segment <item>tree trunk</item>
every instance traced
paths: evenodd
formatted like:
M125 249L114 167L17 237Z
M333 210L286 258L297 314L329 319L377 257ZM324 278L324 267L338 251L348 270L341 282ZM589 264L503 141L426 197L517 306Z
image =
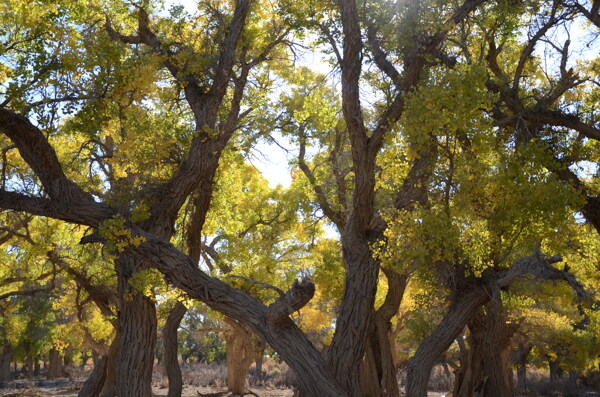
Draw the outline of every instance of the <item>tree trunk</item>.
M466 356L459 369L456 373L453 396L456 397L471 397L475 387L481 383L484 377L483 368L483 351L482 346L484 335L484 319L482 313L477 313L473 319L469 321L468 327L469 331L467 338L468 348L466 352Z
M122 253L116 261L119 284L119 293L121 300L119 320L120 332L120 347L117 362L116 380L118 396L131 397L146 397L152 395L151 386L157 323L155 306L152 299L135 290L133 286L129 285L129 281L132 275L143 268L141 262Z
M78 397L98 397L105 383L107 372L107 367L108 355L104 355L95 363L94 368L89 376L78 393Z
M485 305L487 310L485 316L480 311L469 323L469 346L467 359L458 373L454 388L456 397L473 397L478 395L488 397L510 397L514 396L510 355L510 341L518 326L506 324L499 293Z
M108 355L106 362L106 376L100 392L99 397L113 397L116 395L117 385L117 377L116 375L117 361L121 344L121 339L119 330L117 330L115 337L113 341L109 350Z
M118 352L119 340L118 332L113 341L107 354L96 360L92 372L87 379L78 393L78 397L114 397L116 389L115 378L115 371L116 357Z
M242 395L246 390L246 379L249 368L255 358L253 342L254 336L250 329L244 325L228 317L225 321L232 327L231 331L226 332L225 336L227 348L227 381L228 391L235 395Z
M394 342L391 338L391 319L397 313L406 287L407 277L389 269L383 269L388 281L388 291L383 305L376 311L372 325L370 329L364 358L361 364L360 380L363 397L396 397L400 395L397 379L393 351Z
M31 355L27 355L25 359L25 362L26 376L30 378L34 376L34 360L32 356Z
M415 354L409 361L407 374L406 397L427 397L427 387L431 371L435 363L461 333L469 320L473 318L482 305L490 299L490 289L479 285L473 285L455 293L453 301L448 311L438 326L420 345Z
M517 341L517 349L515 352L514 362L517 364L517 370L518 388L521 393L526 393L527 389L527 359L534 345L529 340L526 335L519 334Z
M376 260L372 258L369 243L365 240L357 239L353 236L342 236L344 255L348 267L341 309L336 324L336 328L332 344L328 352L328 365L334 374L335 378L349 395L355 397L361 397L360 376L360 364L364 356L367 336L373 319L374 311L374 303L379 265Z
M547 358L549 366L550 381L562 379L563 374L563 370L562 369L557 362L553 360L549 357L547 357Z
M579 372L576 370L570 370L568 374L567 382L565 384L564 391L563 395L566 397L574 397L580 395L578 392L578 387L577 380L579 376Z
M51 379L59 378L65 375L64 374L62 363L62 360L60 356L60 352L54 348L49 351L49 365L47 375L47 379Z
M484 365L484 374L487 379L485 393L485 397L510 397L514 396L513 376L510 357L511 352L510 347L510 343L511 339L519 325L506 323L506 317L503 310L499 292L498 290L494 297L486 305L487 311L485 319L486 320L484 337L483 341Z
M265 348L266 346L264 342L258 339L258 343L255 350L255 364L256 380L261 381L262 381L263 377L263 360Z
M178 359L178 346L177 331L187 309L181 302L177 302L167 317L166 323L163 329L163 342L164 350L163 365L168 378L169 389L168 393L168 397L181 397L183 383L181 371Z
M5 341L3 345L3 350L0 356L0 382L10 381L12 378L11 368L10 367L13 355L12 346L8 341Z

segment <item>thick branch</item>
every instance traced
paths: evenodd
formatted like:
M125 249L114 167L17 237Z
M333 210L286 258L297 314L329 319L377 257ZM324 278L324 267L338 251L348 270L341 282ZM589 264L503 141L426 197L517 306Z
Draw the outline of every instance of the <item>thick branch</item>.
M86 201L82 200L70 203L63 201L58 202L43 198L27 196L22 194L0 190L0 208L26 212L30 214L49 217L66 221L72 223L96 227L103 221L110 218L117 212L109 207L93 201Z
M283 321L287 320L289 315L305 306L315 294L315 285L310 279L305 278L299 282L296 280L287 292L268 307L266 314L267 321L272 324L281 324Z
M10 292L3 294L0 295L0 300L3 300L11 297L22 296L32 296L39 293L48 293L52 291L53 287L45 287L41 288L37 288L25 290L19 290Z
M530 275L538 279L545 280L562 280L567 281L580 298L589 298L589 294L570 272L566 270L560 270L551 265L554 263L560 262L564 259L559 255L547 258L538 251L529 256L521 258L514 262L505 274L497 281L497 285L501 288L506 288L518 278L526 275Z
M66 202L70 202L79 199L83 199L92 200L92 197L67 178L64 173L61 165L54 150L40 130L32 124L24 117L10 110L4 108L0 108L0 131L4 132L17 147L22 157L29 165L40 179L46 193L54 200L60 200Z

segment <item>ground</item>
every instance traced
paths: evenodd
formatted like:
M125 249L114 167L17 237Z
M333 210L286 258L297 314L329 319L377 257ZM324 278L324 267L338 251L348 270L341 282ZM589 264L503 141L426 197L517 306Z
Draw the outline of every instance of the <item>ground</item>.
M22 380L8 383L9 388L0 388L0 396L7 397L26 397L67 396L77 396L78 390L78 386L67 379L60 379L55 381L36 382L28 380ZM185 385L183 390L182 397L199 397L203 395L213 395L216 393L227 391L223 388L192 386ZM255 388L251 388L252 393L260 397L292 397L293 393L291 389ZM166 396L168 389L156 387L153 391L154 396ZM445 393L431 392L428 397L443 397Z

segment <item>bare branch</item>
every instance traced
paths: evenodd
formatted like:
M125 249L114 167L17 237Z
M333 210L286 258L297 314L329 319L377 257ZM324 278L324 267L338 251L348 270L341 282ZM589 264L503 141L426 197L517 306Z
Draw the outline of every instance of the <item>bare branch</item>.
M333 209L327 198L327 196L321 185L319 185L312 171L305 162L306 142L306 136L302 132L300 139L300 145L298 161L299 168L301 169L307 178L316 196L319 206L325 215L337 226L338 230L342 230L345 223L342 213Z

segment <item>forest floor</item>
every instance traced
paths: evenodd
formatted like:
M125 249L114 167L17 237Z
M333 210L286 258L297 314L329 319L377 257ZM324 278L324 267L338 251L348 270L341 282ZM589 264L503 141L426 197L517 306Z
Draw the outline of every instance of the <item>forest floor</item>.
M69 384L56 382L38 383L30 381L9 382L8 388L0 388L0 396L7 397L35 397L58 396L78 396L79 385L73 383ZM182 397L218 396L221 391L223 396L227 396L226 389L222 388L194 386L185 385L183 389ZM267 388L250 388L252 392L260 397L293 397L292 390L275 389ZM168 388L154 387L153 392L154 396L167 396Z
M8 383L6 388L0 388L0 396L7 397L35 397L58 396L77 396L78 391L80 384L64 379L58 379L53 381L43 381L21 380L15 381ZM223 396L227 396L226 389L222 388L185 385L182 393L182 397L218 396L221 391ZM249 389L256 395L260 397L292 397L293 393L291 389L277 389L269 388L253 387ZM168 388L154 387L153 392L154 396L167 396ZM428 397L443 397L446 393L434 392L429 392Z

